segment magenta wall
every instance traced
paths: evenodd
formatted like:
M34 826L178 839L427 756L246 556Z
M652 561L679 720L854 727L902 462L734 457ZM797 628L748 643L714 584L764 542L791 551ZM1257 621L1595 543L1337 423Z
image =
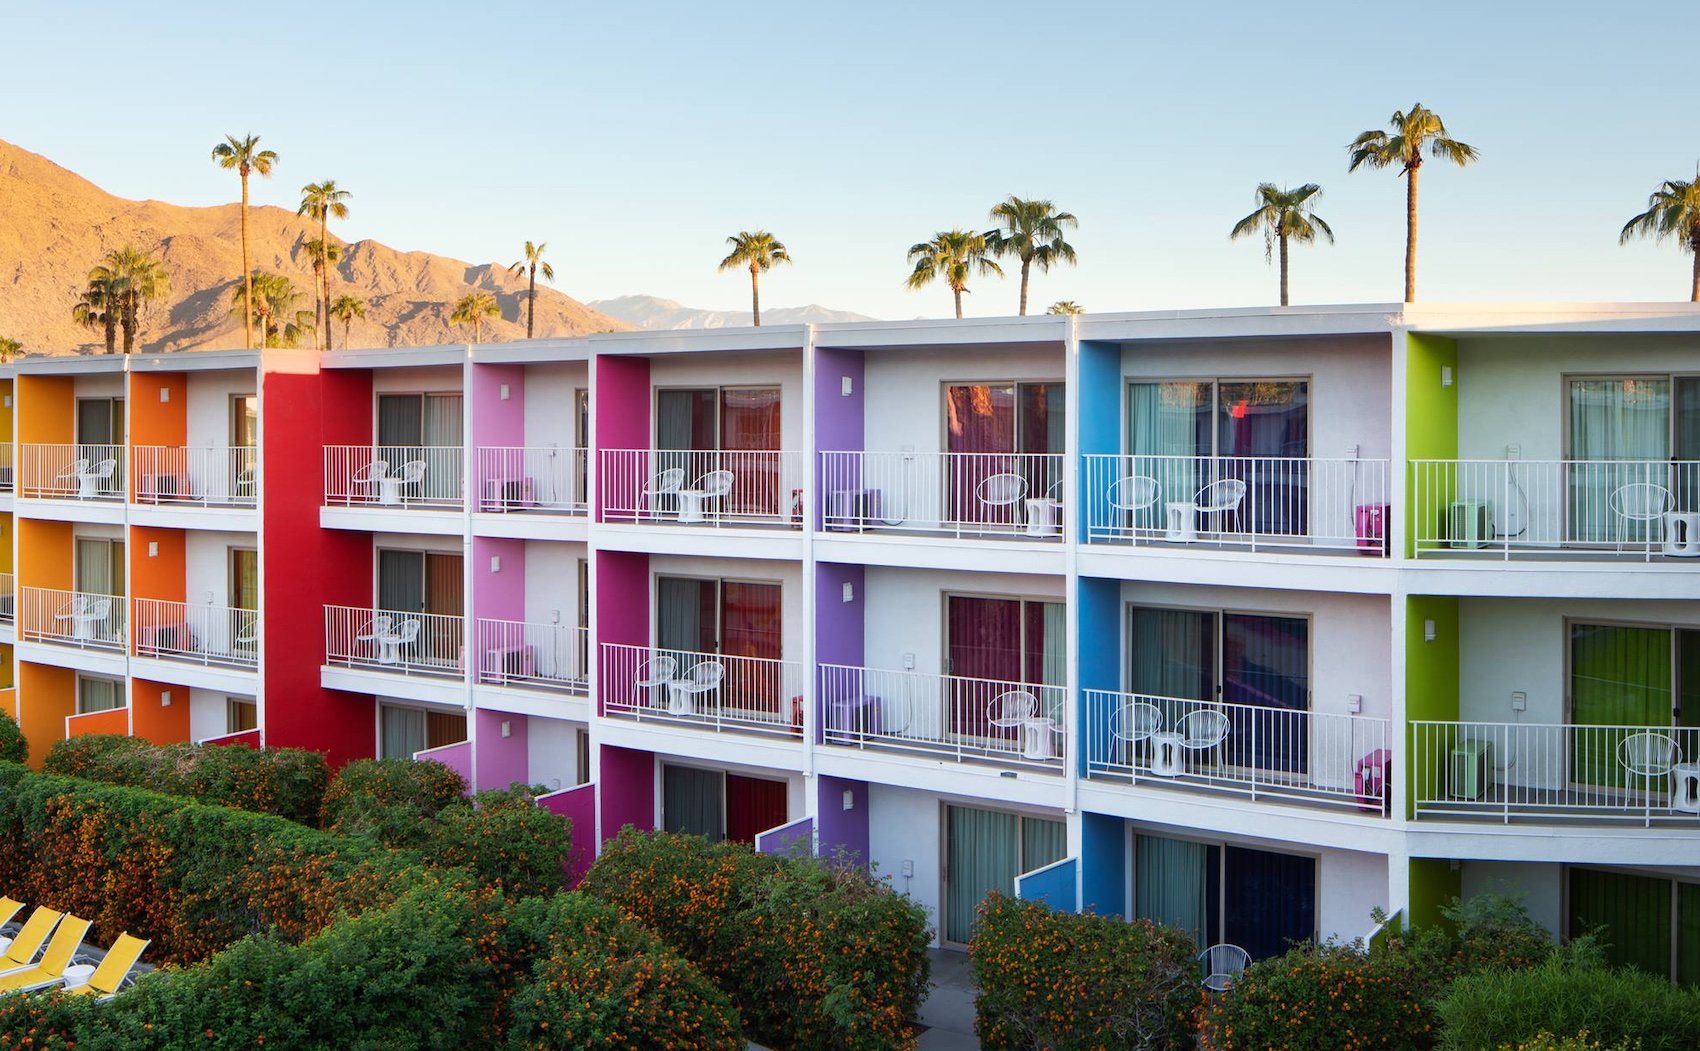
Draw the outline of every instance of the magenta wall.
M472 766L472 753L470 741L414 753L415 760L436 762L458 773L470 788L474 782Z
M515 782L529 783L528 720L523 716L491 710L480 710L476 713L475 736L477 755L477 789L505 789ZM504 738L500 732L503 721L509 724L510 736Z
M575 889L595 859L597 842L596 825L597 785L591 783L549 794L537 800L539 806L568 820L571 826L571 840L566 867L567 889Z
M596 555L595 589L597 638L599 644L609 643L642 646L649 645L649 570L647 553L600 551ZM608 687L607 677L598 675L598 712L604 711L605 691Z
M821 857L831 857L841 853L862 866L869 863L869 799L868 786L865 782L822 775L818 779L818 850ZM844 791L852 792L852 810L843 810Z
M648 449L650 445L650 372L648 359L643 357L598 356L593 361L595 448L599 450ZM635 507L637 481L628 475L622 475L621 484L632 487L632 492L608 492L607 499L597 497L598 520L602 520L600 508L614 502L614 506ZM600 470L596 474L599 495L608 483Z
M628 823L641 831L653 831L655 826L655 753L601 745L598 780L598 792L601 815L601 836L604 841L612 838Z

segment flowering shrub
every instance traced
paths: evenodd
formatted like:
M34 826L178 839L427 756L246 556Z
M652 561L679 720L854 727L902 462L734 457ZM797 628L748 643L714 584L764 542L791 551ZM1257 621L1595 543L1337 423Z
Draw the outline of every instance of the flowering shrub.
M155 745L141 739L117 735L87 735L55 743L43 764L46 773L150 789L207 803L275 815L311 825L317 822L329 774L323 754L297 749L255 749L187 744Z
M1052 1051L1084 1051L1112 1047L1141 1051L1190 1047L1190 1014L1199 997L1193 943L1186 933L1140 921L1055 912L1041 904L1018 901L993 893L982 903L969 952L979 992L976 1001L976 1030L983 1048L993 1051L1042 1048Z
M23 763L27 761L29 753L28 743L21 729L8 713L0 712L0 762Z
M501 888L511 897L546 895L561 891L565 885L565 863L572 845L568 820L536 806L534 796L521 785L508 790L480 792L471 803L461 800L439 811L424 851L434 864L462 867L488 886Z
M40 996L0 995L0 1051L70 1051L79 1046L76 1041L79 1024L86 1015L88 1006L86 998L72 998L60 995Z
M1515 1044L1502 1044L1497 1051L1637 1051L1641 1046L1640 1041L1633 1042L1626 1040L1607 1047L1592 1037L1588 1031L1583 1031L1574 1036L1557 1036L1549 1032L1543 1032Z
M344 766L330 782L323 795L320 825L329 830L365 833L393 846L422 846L423 842L410 840L418 834L417 821L435 817L445 807L462 800L469 788L457 772L439 763L406 759L355 760Z
M1449 1051L1476 1051L1532 1040L1531 1034L1589 1032L1590 1038L1611 1048L1623 1043L1638 1044L1643 1051L1690 1051L1700 1044L1700 990L1672 986L1666 978L1631 969L1613 969L1600 965L1598 952L1558 953L1536 967L1521 970L1489 969L1456 980L1439 1003L1437 1012L1444 1024L1441 1047Z
M627 829L606 846L582 885L584 892L615 905L690 960L734 1000L750 1039L776 1047L880 1051L914 1046L910 1023L925 992L929 969L926 913L859 868L830 866L814 859L786 859L756 854L747 846Z

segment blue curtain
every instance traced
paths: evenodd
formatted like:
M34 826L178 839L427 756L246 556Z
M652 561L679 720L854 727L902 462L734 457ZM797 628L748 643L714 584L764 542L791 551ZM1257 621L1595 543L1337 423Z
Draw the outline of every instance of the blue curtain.
M1315 938L1316 864L1312 858L1228 846L1223 849L1223 940L1246 949L1254 960L1280 955L1296 944Z

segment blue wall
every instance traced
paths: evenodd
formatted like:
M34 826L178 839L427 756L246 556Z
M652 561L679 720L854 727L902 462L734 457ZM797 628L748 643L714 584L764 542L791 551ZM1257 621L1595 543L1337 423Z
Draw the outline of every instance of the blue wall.
M1077 859L1069 858L1038 870L1019 876L1016 883L1017 896L1020 900L1045 903L1055 911L1076 912L1076 883Z
M1085 776L1089 760L1114 755L1113 743L1109 737L1109 711L1119 703L1116 699L1092 696L1086 691L1099 690L1115 691L1121 688L1120 661L1121 614L1120 585L1118 581L1103 578L1081 577L1078 582L1079 681L1082 689L1078 738L1085 746L1076 750L1080 773ZM1092 739L1087 732L1088 710L1099 739Z
M1081 885L1082 911L1107 916L1124 914L1127 881L1124 823L1120 817L1082 812Z
M1080 344L1079 451L1083 454L1121 454L1121 349L1119 344L1085 341ZM1089 522L1109 522L1111 513L1107 503L1107 492L1083 492L1080 499L1085 514L1074 515L1077 538L1084 542ZM1082 462L1080 475L1083 484L1089 476Z

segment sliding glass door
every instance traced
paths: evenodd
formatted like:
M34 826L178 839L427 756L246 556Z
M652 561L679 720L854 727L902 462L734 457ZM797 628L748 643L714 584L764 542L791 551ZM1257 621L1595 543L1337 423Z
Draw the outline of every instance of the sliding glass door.
M398 631L409 613L433 614L423 620L415 642L401 649L403 660L450 666L460 659L464 630L464 564L462 554L385 549L377 551L377 608L397 618Z
M730 387L691 389L664 389L656 391L656 448L661 451L656 470L683 469L687 488L711 470L729 470L735 475L732 491L725 498L725 510L736 513L778 515L791 494L781 492L781 389L777 387Z
M1020 875L1059 861L1066 855L1066 826L1063 822L968 807L946 806L945 866L943 876L943 941L963 945L970 939L977 906L991 890L1013 896L1015 880Z
M727 660L719 702L746 711L779 715L782 699L782 671L776 662L782 659L782 590L780 584L696 578L657 577L656 643L659 650L673 655L678 662L680 675L706 655L760 660Z
M1700 983L1700 884L1661 877L1578 868L1569 869L1568 894L1568 933L1573 938L1604 927L1603 947L1611 965L1634 967L1690 987Z
M1294 944L1314 939L1316 922L1316 861L1309 857L1140 834L1136 836L1133 895L1135 916L1191 931L1199 948L1224 942L1245 948L1254 960L1281 954Z
M785 781L750 777L714 770L665 764L663 768L662 818L664 831L673 833L703 836L713 842L724 841L753 844L758 834L785 824L788 818L788 787Z
M390 705L379 705L379 753L381 758L410 758L419 751L460 743L467 740L467 723L464 714L434 711Z
M1014 738L1020 727L995 728L990 725L991 709L998 696L1026 685L1060 687L1066 683L1066 632L1065 607L1060 603L1027 600L947 595L947 657L949 674L962 678L952 683L950 731L964 736ZM1037 690L1035 715L1062 721L1059 690Z
M1700 728L1700 631L1662 627L1573 623L1569 624L1571 723L1580 726L1624 727L1623 732L1583 731L1574 735L1572 781L1581 785L1626 786L1618 752L1620 742L1637 728ZM1657 783L1626 783L1631 789L1660 789Z
M421 460L427 465L418 496L435 499L453 499L460 494L461 450L464 444L463 397L460 393L429 393L425 394L380 394L377 400L377 443L380 447L379 458L388 461L392 473L399 473L402 463Z
M120 596L125 595L125 543L121 540L79 537L75 539L74 589L85 594Z
M980 487L987 479L1000 474L1014 474L1021 478L1024 497L1061 499L1061 455L1065 450L1065 407L1063 383L1010 383L996 384L950 384L945 387L945 451L960 455L946 461L944 483L950 520L968 522L1020 522L1024 507L986 504L981 498Z

